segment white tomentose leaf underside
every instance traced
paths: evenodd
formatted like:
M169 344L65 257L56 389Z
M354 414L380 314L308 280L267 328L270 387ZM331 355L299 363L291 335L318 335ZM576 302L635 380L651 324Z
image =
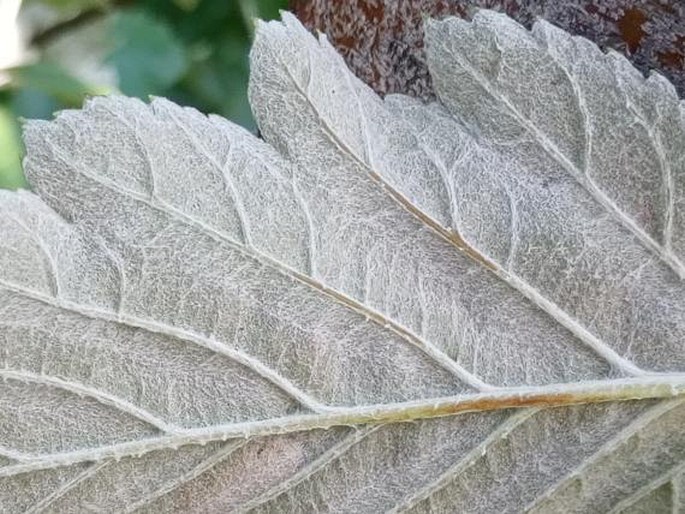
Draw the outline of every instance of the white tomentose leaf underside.
M427 22L427 55L441 104L425 105L406 97L379 98L349 72L324 38L315 39L291 16L259 26L251 57L250 100L265 141L222 119L156 99L149 104L120 97L91 99L82 110L61 112L54 121L27 123L25 170L35 192L0 192L0 509L4 512L595 512L679 512L685 510L685 190L685 109L669 84L657 74L646 80L622 59L540 21L530 33L502 15L482 11L470 22L454 19Z

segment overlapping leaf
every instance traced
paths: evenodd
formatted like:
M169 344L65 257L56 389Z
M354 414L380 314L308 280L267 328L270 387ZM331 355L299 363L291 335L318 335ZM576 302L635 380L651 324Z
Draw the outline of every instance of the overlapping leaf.
M88 509L164 512L289 511L436 511L605 510L676 502L683 474L685 407L679 398L684 388L685 285L682 276L684 220L684 109L662 78L643 79L624 62L540 22L531 34L498 14L481 13L471 24L456 20L430 23L428 52L443 107L394 96L382 101L349 73L324 38L317 41L291 17L259 27L252 55L251 104L267 143L223 120L156 99L149 105L123 98L97 98L82 109L26 126L26 170L36 193L3 193L0 203L1 374L6 379L0 390L0 498L7 511L79 512Z

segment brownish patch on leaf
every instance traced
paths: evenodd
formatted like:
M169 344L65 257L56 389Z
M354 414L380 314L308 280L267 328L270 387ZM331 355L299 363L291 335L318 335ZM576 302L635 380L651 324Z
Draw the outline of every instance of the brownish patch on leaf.
M546 407L555 407L563 405L571 405L585 402L576 395L568 394L557 394L555 395L542 395L527 397L515 397L504 400L496 399L484 399L468 403L451 405L445 409L445 414L454 414L462 412L479 412L515 408Z

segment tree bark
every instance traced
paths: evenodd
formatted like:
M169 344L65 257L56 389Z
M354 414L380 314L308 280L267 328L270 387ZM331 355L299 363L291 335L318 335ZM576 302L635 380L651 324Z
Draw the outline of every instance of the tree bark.
M441 17L455 15L468 18L478 8L488 8L503 11L529 28L536 18L542 18L574 34L586 37L605 49L613 49L625 55L643 74L655 69L673 81L681 97L685 96L685 2L681 0L293 0L292 8L307 27L325 32L355 73L380 94L402 93L431 100L434 94L423 51L422 16Z

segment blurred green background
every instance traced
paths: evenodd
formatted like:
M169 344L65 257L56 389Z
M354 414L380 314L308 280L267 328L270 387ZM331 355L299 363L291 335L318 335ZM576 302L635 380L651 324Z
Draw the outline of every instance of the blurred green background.
M191 105L206 113L217 113L249 128L255 128L247 101L248 57L254 18L272 19L278 17L278 11L287 7L287 0L145 0L139 1L93 0L0 0L0 188L27 187L21 171L22 148L20 134L22 118L51 118L54 111L81 106L85 96L117 92L146 99L151 95L164 96L184 105Z

